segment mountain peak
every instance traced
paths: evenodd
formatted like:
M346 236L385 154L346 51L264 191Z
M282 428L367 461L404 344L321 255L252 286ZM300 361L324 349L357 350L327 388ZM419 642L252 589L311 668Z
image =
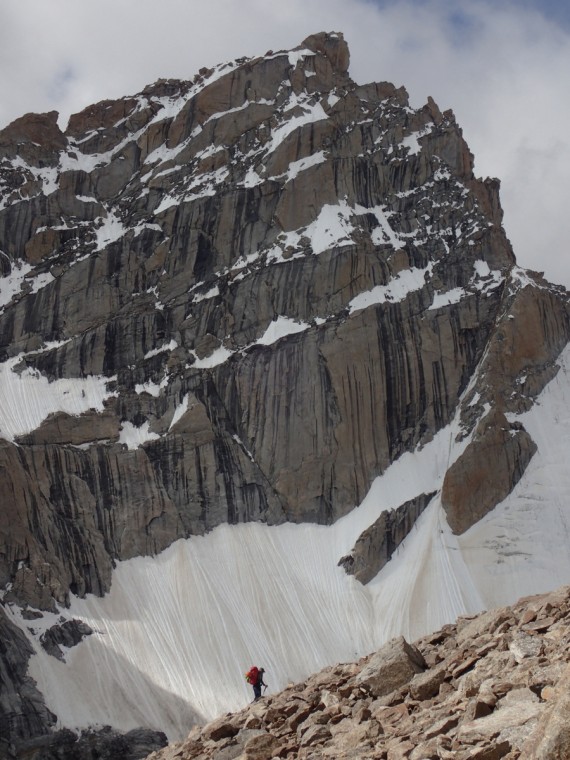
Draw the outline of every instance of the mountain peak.
M57 123L58 117L57 110L41 114L29 113L16 119L0 131L0 157L7 161L11 161L18 155L34 166L40 166L56 163L58 154L66 145L66 140Z
M137 94L95 104L74 115L62 136L55 114L22 117L2 132L0 156L0 479L0 572L3 625L20 656L9 686L11 715L28 714L26 667L45 699L45 709L10 728L15 739L38 735L58 724L76 728L99 723L127 732L143 723L180 738L191 714L199 722L243 705L244 683L234 664L264 652L278 688L340 660L353 660L400 634L412 640L458 617L560 585L570 573L565 492L570 488L567 464L570 311L567 293L519 269L503 227L497 181L476 178L473 156L451 111L441 112L433 100L412 109L405 90L384 82L359 85L348 77L348 49L341 34L322 32L293 49L201 69L191 81L160 80ZM189 647L167 644L173 632L183 631ZM98 669L95 681L81 670L87 662ZM223 677L225 690L211 689Z
M321 32L307 37L297 49L307 48L312 51L326 57L337 72L343 74L348 72L350 58L349 49L342 33L334 32L325 33Z

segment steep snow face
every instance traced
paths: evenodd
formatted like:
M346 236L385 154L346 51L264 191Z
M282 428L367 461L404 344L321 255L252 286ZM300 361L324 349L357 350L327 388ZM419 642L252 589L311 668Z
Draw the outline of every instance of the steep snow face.
M364 587L338 567L338 559L351 549L360 533L384 511L418 494L440 488L446 470L467 443L456 443L457 424L448 426L418 452L401 456L373 486L361 505L332 526L247 524L219 527L206 536L179 541L155 558L139 558L117 564L110 593L104 598L74 599L67 615L85 620L96 632L66 654L66 663L49 656L36 644L40 633L56 619L34 620L35 638L14 607L8 609L37 649L29 669L62 724L79 727L101 722L126 730L142 724L166 731L171 740L185 736L191 724L243 706L251 696L242 674L254 662L264 666L270 693L333 662L351 660L371 651L392 636L402 634L411 640L464 614L512 602L522 595L542 592L569 581L570 481L566 455L570 434L570 348L559 359L560 371L544 390L532 410L520 417L538 444L538 451L510 497L466 533L456 538L448 528L439 498L435 497L395 555L374 580Z
M479 568L474 581L487 607L502 605L524 594L533 594L568 583L570 579L570 508L568 496L570 492L570 472L568 466L568 452L570 444L570 347L566 347L558 362L561 369L539 397L535 406L525 414L508 416L521 421L538 445L538 451L531 460L524 475L508 498L459 538L459 547L469 565Z

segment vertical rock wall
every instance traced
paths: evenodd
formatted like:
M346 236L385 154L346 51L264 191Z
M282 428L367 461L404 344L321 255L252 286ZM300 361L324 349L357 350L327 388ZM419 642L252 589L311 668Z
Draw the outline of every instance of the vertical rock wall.
M426 442L453 418L463 391L484 362L485 394L492 404L505 394L495 376L504 358L501 341L508 336L511 376L536 366L535 385L543 384L568 335L567 303L561 291L513 286L513 254L502 227L497 181L475 178L473 158L451 111L442 113L430 97L422 109L411 109L405 90L384 82L357 86L348 75L349 52L341 34L312 35L297 48L201 71L191 82L159 81L132 97L96 104L73 116L63 133L54 114L24 116L0 132L0 245L3 279L0 313L0 379L14 409L0 421L1 495L6 508L0 519L0 579L10 585L10 597L45 609L73 594L106 592L115 560L161 551L177 538L208 531L222 522L334 521L360 502L371 484L398 456ZM81 401L92 378L106 386L105 397L91 404ZM521 473L533 448L531 443L515 451L513 467ZM464 409L465 431L474 429L483 406ZM462 512L463 497L446 490L455 512ZM540 312L540 328L516 330Z

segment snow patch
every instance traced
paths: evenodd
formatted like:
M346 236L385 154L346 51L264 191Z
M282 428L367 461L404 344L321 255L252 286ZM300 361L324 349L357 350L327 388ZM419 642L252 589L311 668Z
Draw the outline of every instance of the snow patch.
M285 316L278 316L270 323L262 336L256 341L240 349L241 352L247 351L258 345L262 345L266 346L274 344L283 338L296 333L302 332L310 328L310 324L300 322ZM208 369L220 365L226 361L237 352L228 349L222 345L213 351L209 356L199 359L195 351L189 352L197 359L191 366L198 369Z
M126 445L129 450L135 449L149 441L159 439L159 435L150 431L150 425L149 421L144 422L141 426L138 427L127 421L123 421L121 427L119 437L119 443Z
M320 211L317 219L308 226L304 234L310 239L313 253L319 254L336 246L353 244L352 235L354 228L351 221L353 210L344 200L338 205L324 205Z
M201 301L208 300L216 297L220 295L220 293L218 285L215 285L206 292L202 294L197 294L193 296L192 301L193 303L197 303Z
M266 330L256 343L262 345L272 345L284 337L295 333L302 332L310 328L310 324L299 322L287 317L281 316L271 322Z
M459 303L466 294L465 288L456 287L448 291L435 293L432 303L429 307L430 310L441 308L455 303Z
M51 273L47 272L45 273L39 274L30 280L32 287L30 291L34 293L37 292L47 285L55 280L55 277Z
M297 105L301 106L303 113L292 117L274 129L272 131L270 140L265 147L266 156L274 151L289 135L301 126L329 118L320 103L311 104L301 101L297 101L292 98L286 110L290 110Z
M422 147L419 141L419 138L423 137L431 132L431 130L428 126L404 137L399 145L408 150L408 156L416 155L420 153Z
M403 239L405 236L399 235L395 232L390 224L389 218L393 215L393 212L388 211L385 207L381 205L369 208L357 205L355 212L359 214L373 214L378 222L378 226L372 231L371 236L372 242L376 245L391 245L395 248L399 248L404 244Z
M254 166L250 166L247 171L245 176L241 184L245 187L254 187L262 183L263 179L259 175L256 170Z
M186 393L182 401L176 408L173 417L169 426L169 432L173 427L182 417L188 409L189 397Z
M309 49L302 49L300 50L294 50L288 52L288 56L289 64L294 67L296 66L298 62L303 60L307 57L315 56L315 53Z
M106 399L116 396L116 392L107 390L109 383L115 380L115 377L89 376L85 378L59 379L51 382L34 368L26 368L21 373L14 371L15 366L25 357L21 354L0 364L0 394L2 401L0 408L0 437L12 441L17 437L33 431L51 414L62 412L76 416L91 410L103 412Z
M161 353L174 351L178 346L178 344L173 338L170 342L147 352L144 357L145 360Z
M102 224L96 229L96 251L100 251L110 244L124 236L128 230L124 226L120 219L114 211L110 211L105 219L100 217L96 222L101 220Z
M296 178L300 173L313 166L317 165L326 161L326 158L323 151L318 151L310 156L291 162L286 173L271 179L277 179L284 176L286 183Z
M414 268L399 272L388 284L377 286L369 291L361 293L352 300L349 305L349 313L353 313L360 310L365 309L373 305L380 304L387 302L395 303L403 300L412 292L422 289L426 283L426 279L431 273L434 264L431 262L424 268Z
M193 368L204 369L212 368L221 364L228 360L232 356L234 352L229 350L223 345L214 350L214 352L208 356L200 359L194 351L189 352L195 357L195 361L192 365Z
M9 275L0 278L0 309L9 303L15 295L19 294L26 277L32 270L32 266L26 262L20 261L13 261L11 264L11 270ZM2 254L9 260L6 254Z

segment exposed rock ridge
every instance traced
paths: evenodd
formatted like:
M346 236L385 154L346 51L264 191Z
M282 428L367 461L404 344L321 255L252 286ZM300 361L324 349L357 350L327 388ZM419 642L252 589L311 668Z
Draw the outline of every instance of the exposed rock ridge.
M460 413L463 422L462 437L473 433L467 448L446 473L442 491L442 502L450 525L455 533L462 533L483 517L508 495L519 480L536 450L536 445L520 422L508 418L528 410L538 395L559 370L556 358L568 341L570 321L567 293L563 288L548 285L540 275L513 268L504 293L503 306L470 390L462 400Z
M149 755L149 760L233 759L238 760L269 760L273 758L320 758L382 760L559 760L570 756L569 710L567 686L570 675L570 586L552 593L524 599L512 606L464 618L410 645L401 637L389 642L377 652L357 662L330 667L276 695L271 695L235 714L228 714L205 726L193 728L187 740Z
M57 718L46 707L42 696L33 680L27 674L28 660L33 651L23 632L14 626L0 605L0 758L8 757L8 750L13 743L52 730Z
M374 523L360 535L351 553L339 559L339 565L343 566L346 572L364 584L368 583L385 565L391 558L394 552L410 532L419 516L427 506L435 493L422 494L392 510L384 511Z
M458 459L447 470L442 490L442 505L446 511L448 523L455 533L463 533L491 510L510 493L523 474L537 447L527 432L519 422L509 423L503 413L494 408L478 425L471 443Z

